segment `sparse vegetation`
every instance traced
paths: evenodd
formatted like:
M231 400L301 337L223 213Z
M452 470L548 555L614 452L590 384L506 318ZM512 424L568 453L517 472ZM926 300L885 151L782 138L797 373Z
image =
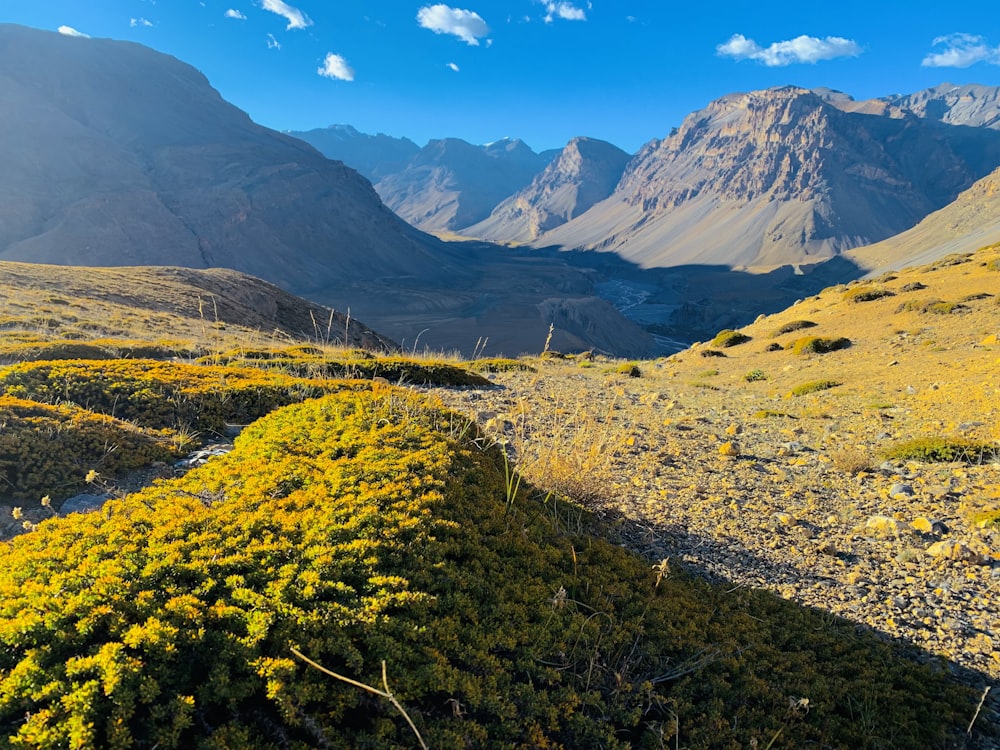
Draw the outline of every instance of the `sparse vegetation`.
M817 380L804 383L792 388L791 392L793 396L801 396L831 389L840 385L840 382L832 380Z
M873 301L884 298L893 296L896 294L889 289L863 286L846 291L843 296L846 301L858 303Z
M807 320L794 320L780 326L772 334L772 338L796 331L808 328L815 327L817 323Z
M717 334L710 343L713 347L728 348L742 344L751 340L751 337L741 332L730 329L724 329Z
M756 411L753 415L755 419L762 419L781 418L796 419L793 415L781 411L766 409Z
M792 352L798 355L809 354L820 354L832 352L850 347L852 342L847 338L843 337L835 338L812 336L800 338L793 342L789 347Z
M871 459L869 455L860 449L854 448L843 448L832 452L830 456L833 466L836 470L849 475L855 475L871 468Z
M477 372L486 373L510 372L514 371L533 372L537 370L526 362L514 359L497 358L475 359L469 364L469 368Z
M762 369L755 369L748 372L744 375L744 380L748 382L755 382L767 380L767 375Z
M884 452L885 459L901 461L941 462L960 462L976 464L1000 459L1000 444L979 442L965 438L921 437L897 443L887 448Z
M627 363L622 363L615 367L614 373L626 375L629 377L637 378L642 376L642 373L637 363L633 362L625 362Z

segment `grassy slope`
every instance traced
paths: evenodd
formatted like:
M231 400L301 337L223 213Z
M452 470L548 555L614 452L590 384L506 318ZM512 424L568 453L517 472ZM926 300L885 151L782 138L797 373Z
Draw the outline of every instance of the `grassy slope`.
M261 413L288 402L246 429L230 456L116 502L97 514L51 519L0 549L0 716L13 744L26 747L408 747L416 739L390 705L311 669L291 656L291 644L340 673L378 685L384 659L391 684L431 747L744 747L931 747L955 745L977 702L971 691L912 663L875 637L858 634L851 623L781 601L768 593L714 586L668 564L658 568L602 538L606 532L581 509L557 503L544 489L515 485L505 460L467 421L405 390L370 381L332 382L322 363L367 355L295 350L286 357L227 360L232 371L199 376L180 367L113 361L103 365L31 364L0 371L19 396L57 400L71 384L90 394L88 405L114 412L123 399L136 407L128 416L138 428L161 427L179 409L205 397L222 420L241 383L265 380L277 389L255 402ZM123 339L155 338L165 321L125 305L118 312L132 324ZM408 382L455 378L455 364L415 362L402 374ZM96 312L101 335L116 335L102 307L77 311L76 327ZM173 331L185 348L203 347L196 321ZM218 349L248 343L227 327L211 334ZM101 379L104 371L145 375ZM144 376L160 372L160 388ZM295 404L324 390L331 395Z

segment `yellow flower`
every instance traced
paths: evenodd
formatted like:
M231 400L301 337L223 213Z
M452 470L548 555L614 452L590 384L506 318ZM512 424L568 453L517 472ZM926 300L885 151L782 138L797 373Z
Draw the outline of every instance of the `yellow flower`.
M45 495L47 496L42 497L40 502L43 507L50 507L51 503L51 499L49 495Z
M23 517L22 508L20 507L14 507L12 511L12 515L15 520L19 520Z
M85 479L86 483L91 483L95 482L100 475L97 471L92 469L86 474Z

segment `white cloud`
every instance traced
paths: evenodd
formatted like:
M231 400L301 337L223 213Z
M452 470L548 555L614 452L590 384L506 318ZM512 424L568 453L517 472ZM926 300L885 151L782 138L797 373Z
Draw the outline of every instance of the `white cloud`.
M224 14L226 18L229 18L241 20L246 20L246 16L238 10L234 9L228 9Z
M862 49L855 41L839 37L830 37L820 38L803 35L790 40L775 42L766 48L740 34L734 34L726 43L716 46L717 54L740 60L748 59L758 61L769 67L789 65L795 63L811 63L843 57L851 57L859 55Z
M263 9L284 17L288 22L286 29L304 29L314 24L305 13L287 4L281 0L261 0L261 6Z
M272 49L281 50L281 45L272 33L267 33L267 48Z
M317 73L321 76L333 79L348 81L354 81L355 72L350 66L345 58L340 55L332 53L327 53L322 65L317 69Z
M443 4L422 7L418 12L417 19L420 26L440 34L451 34L473 46L478 46L480 37L485 37L489 32L489 28L483 18L473 11L463 9L453 8Z
M455 72L459 72L460 68L457 64L453 62L450 62L446 64L446 66Z
M148 20L144 18L130 18L130 27L135 28L140 26L145 27L152 27L153 23Z
M985 62L996 65L1000 65L1000 47L990 47L983 36L960 33L955 33L938 37L933 40L933 46L942 46L940 51L929 53L923 60L921 64L926 67L949 67L966 68L978 62Z
M57 32L63 35L82 38L90 38L89 35L83 33L79 31L72 27L66 25L58 26Z
M585 11L569 2L544 2L547 13L544 19L545 23L552 23L555 17L566 20L571 20L586 21L586 16ZM589 3L587 7L591 7Z

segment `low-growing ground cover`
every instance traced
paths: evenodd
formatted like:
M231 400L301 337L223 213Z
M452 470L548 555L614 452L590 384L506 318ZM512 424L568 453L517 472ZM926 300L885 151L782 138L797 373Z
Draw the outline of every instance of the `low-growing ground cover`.
M852 624L792 605L764 592L715 586L665 561L652 570L643 559L601 538L585 513L568 529L567 512L553 497L523 483L514 491L507 462L470 423L414 394L383 386L372 391L345 391L278 410L245 429L232 453L185 475L107 504L101 512L56 519L0 548L0 715L13 747L194 748L413 747L416 738L391 704L313 669L293 656L292 646L338 674L380 686L383 660L395 694L429 747L660 747L682 741L686 747L927 747L948 743L976 700L971 691L893 654L892 648L872 637L859 637Z

